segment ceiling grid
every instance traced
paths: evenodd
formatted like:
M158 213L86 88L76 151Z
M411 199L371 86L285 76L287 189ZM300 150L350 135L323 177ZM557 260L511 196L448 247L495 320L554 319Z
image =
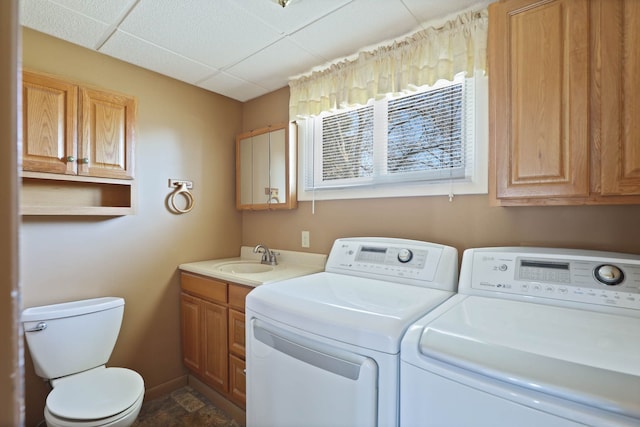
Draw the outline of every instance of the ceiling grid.
M399 37L421 28L423 23L473 6L483 0L290 0L284 9L276 0L21 0L21 24L27 27L225 96L244 102L286 86L290 77L302 74L328 62L355 54L362 48Z

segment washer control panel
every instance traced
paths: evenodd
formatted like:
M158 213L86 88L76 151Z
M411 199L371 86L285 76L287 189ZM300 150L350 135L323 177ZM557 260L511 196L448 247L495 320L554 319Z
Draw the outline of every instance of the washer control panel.
M431 281L435 279L442 257L454 257L457 263L457 253L455 249L431 243L400 239L373 238L369 240L363 238L337 239L327 260L326 271L381 279L407 283ZM441 265L450 265L449 261Z
M460 292L464 293L467 288L479 291L490 291L532 298L542 298L628 308L640 310L640 256L604 252L534 248L483 248L469 250L472 255L472 273L461 274ZM469 261L463 261L463 269Z

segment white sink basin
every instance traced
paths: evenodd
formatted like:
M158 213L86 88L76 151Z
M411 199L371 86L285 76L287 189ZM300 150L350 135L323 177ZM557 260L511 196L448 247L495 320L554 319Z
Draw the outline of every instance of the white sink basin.
M224 264L218 267L219 270L223 272L235 274L249 274L262 273L271 271L275 268L272 266L250 261L246 262L238 261L240 262L233 262Z

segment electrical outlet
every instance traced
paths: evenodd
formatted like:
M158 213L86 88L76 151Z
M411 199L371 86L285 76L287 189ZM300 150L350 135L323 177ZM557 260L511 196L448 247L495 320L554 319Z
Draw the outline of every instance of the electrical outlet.
M301 246L304 248L309 248L310 246L310 235L309 231L302 231L301 234Z

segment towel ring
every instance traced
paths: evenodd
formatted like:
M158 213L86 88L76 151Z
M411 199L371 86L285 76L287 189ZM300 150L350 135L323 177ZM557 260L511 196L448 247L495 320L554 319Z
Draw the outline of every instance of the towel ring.
M172 207L176 212L181 213L188 213L193 209L195 202L193 195L188 189L186 183L181 183L177 189L171 194L170 198L170 202ZM186 198L187 204L185 208L179 208L176 204L175 199L180 193Z

